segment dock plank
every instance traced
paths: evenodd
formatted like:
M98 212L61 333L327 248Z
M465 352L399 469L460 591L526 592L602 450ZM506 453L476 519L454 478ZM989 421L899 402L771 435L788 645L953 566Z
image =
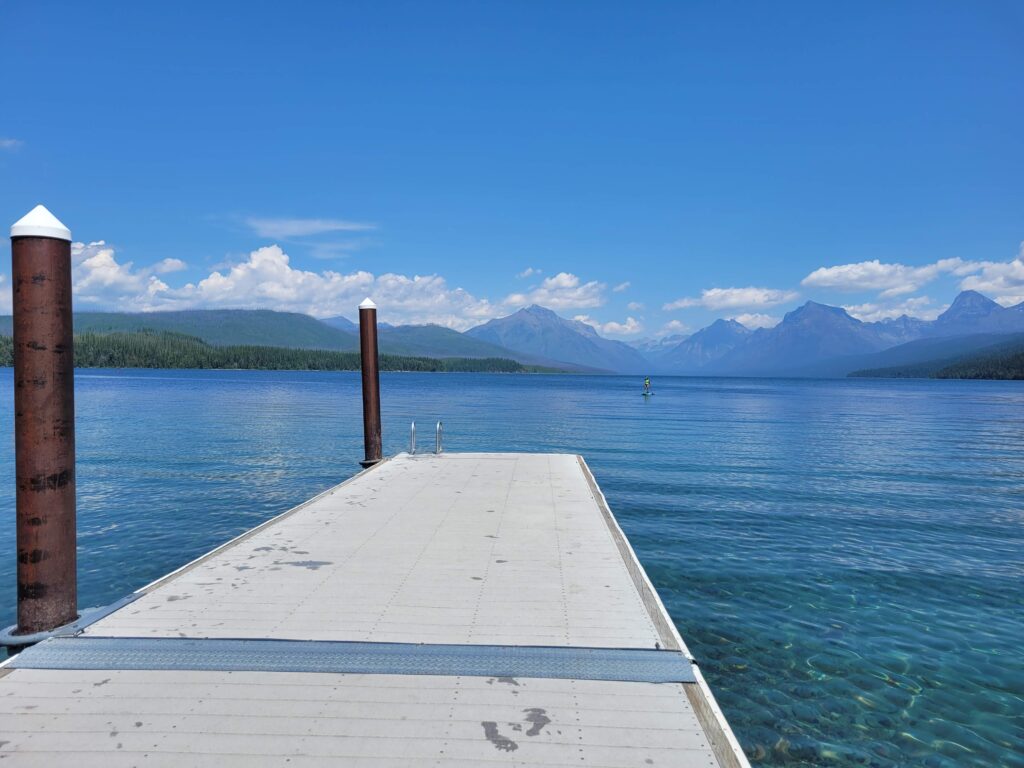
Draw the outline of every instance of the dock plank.
M502 456L451 454L432 460L407 458L390 461L369 475L366 481L345 486L177 578L89 628L85 634L108 636L272 637L294 639L497 644L557 644L612 647L655 647L659 636L602 519L594 513L594 500L574 456L519 454Z
M574 456L540 454L447 454L422 458L399 455L146 588L139 598L86 628L84 636L116 638L229 638L632 648L683 647L677 635L666 637L667 615L652 612L649 584L637 584L637 564L623 555L624 543L579 459ZM0 668L0 755L3 764L99 766L139 765L410 766L743 766L746 762L707 720L714 708L693 685L583 680L309 672L109 670L60 670Z

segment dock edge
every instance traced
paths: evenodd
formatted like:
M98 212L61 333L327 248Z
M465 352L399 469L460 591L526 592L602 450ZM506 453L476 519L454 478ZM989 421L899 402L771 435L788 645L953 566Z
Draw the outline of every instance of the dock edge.
M582 455L577 454L577 458L589 486L633 581L652 620L666 648L682 651L692 662L697 683L684 685L688 698L700 722L711 742L712 749L722 768L751 768L749 761L718 704L699 667L687 647L609 506L606 498Z

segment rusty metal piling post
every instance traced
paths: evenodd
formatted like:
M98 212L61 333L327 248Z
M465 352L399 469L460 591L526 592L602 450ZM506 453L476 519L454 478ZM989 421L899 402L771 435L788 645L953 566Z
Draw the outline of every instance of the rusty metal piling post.
M380 405L376 305L367 297L359 306L359 317L364 435L365 459L359 463L365 468L382 461L382 439Z
M12 262L15 426L16 470L17 636L50 631L77 618L76 515L73 333L70 231L43 206L38 206L11 227Z

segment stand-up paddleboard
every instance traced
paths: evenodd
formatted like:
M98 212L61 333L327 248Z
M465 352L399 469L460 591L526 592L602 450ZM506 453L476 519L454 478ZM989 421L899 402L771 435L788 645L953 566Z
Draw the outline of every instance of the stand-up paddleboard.
M656 393L652 392L642 392L642 396L645 397L649 397L654 395Z

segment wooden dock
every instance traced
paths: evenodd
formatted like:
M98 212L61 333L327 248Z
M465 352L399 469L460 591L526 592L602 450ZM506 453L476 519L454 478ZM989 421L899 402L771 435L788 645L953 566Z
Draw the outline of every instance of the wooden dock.
M385 461L136 592L108 615L86 617L78 631L35 645L0 666L0 765L137 766L443 766L494 765L593 766L747 766L746 760L693 660L623 535L582 457L544 454L442 454L398 457Z

